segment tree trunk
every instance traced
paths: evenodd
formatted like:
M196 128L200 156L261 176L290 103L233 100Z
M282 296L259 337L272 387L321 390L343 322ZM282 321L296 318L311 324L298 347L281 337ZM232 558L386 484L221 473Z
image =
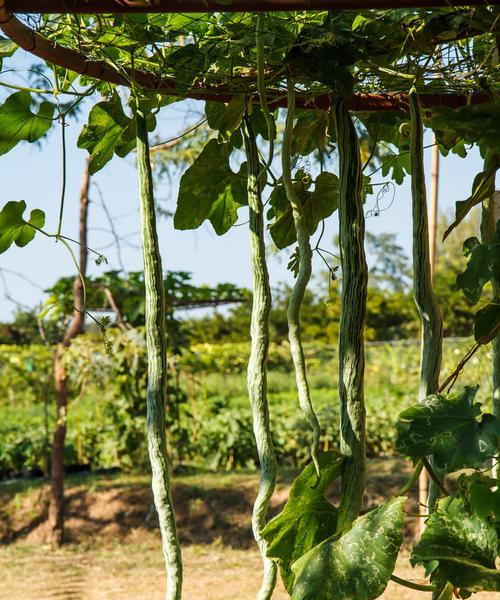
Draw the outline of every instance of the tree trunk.
M51 457L51 495L49 509L49 536L52 543L60 546L64 540L64 446L65 442L68 396L66 377L63 361L64 354L71 344L72 339L82 332L84 324L84 288L82 280L86 275L88 255L87 245L88 197L90 178L87 160L82 182L80 196L79 241L79 267L81 276L77 275L73 284L74 310L72 318L64 335L62 342L58 345L54 357L54 376L56 399L56 418Z

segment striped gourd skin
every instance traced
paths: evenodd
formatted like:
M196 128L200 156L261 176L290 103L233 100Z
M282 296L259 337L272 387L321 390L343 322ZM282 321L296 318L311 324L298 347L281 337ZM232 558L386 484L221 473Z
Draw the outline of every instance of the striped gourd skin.
M341 452L346 456L342 472L342 485L338 521L338 531L348 530L360 511L364 493L366 452L365 429L366 413L364 399L364 330L366 315L367 284L368 276L364 245L365 226L362 193L362 173L358 138L351 118L342 99L336 99L333 106L338 145L340 182L339 202L340 251L342 275L341 304L341 315L339 337L339 384Z
M250 217L250 247L253 282L253 298L251 324L251 349L247 372L247 382L249 398L253 417L253 427L260 464L261 473L258 493L252 513L252 524L253 532L262 556L264 571L262 583L256 600L270 600L276 583L277 573L277 565L266 557L267 544L261 536L261 532L265 526L268 507L275 487L278 469L270 429L267 390L267 368L269 341L269 316L271 308L271 295L264 237L264 211L259 184L260 166L256 142L250 119L245 115L243 132L248 171L247 186Z
M442 318L438 303L433 289L431 269L429 254L429 236L427 203L425 182L423 140L423 125L421 111L417 92L413 88L409 95L411 127L411 144L410 149L411 171L413 239L413 285L414 297L420 317L422 330L419 396L419 401L423 401L428 395L436 392L439 386L439 377L441 368L442 352ZM431 480L429 484L429 493L428 504L433 506L438 496L438 490L436 484Z
M290 295L287 311L288 334L294 367L300 407L307 419L312 430L313 436L311 451L311 456L319 477L319 466L317 457L321 431L319 423L311 401L310 390L308 382L306 364L301 337L300 312L304 297L312 272L312 251L310 241L310 236L306 223L303 206L294 189L292 179L291 156L293 127L295 108L295 95L293 78L288 79L288 108L282 147L282 179L288 201L291 205L299 252L299 270Z
M153 186L145 114L138 108L136 114L137 136L137 158L140 186L140 207L145 289L145 317L148 365L147 402L147 431L148 447L152 473L152 487L155 506L158 514L164 555L167 569L167 600L180 600L182 589L182 563L180 545L178 540L171 491L165 429L165 404L167 384L167 349L165 319L165 296L164 292L162 264L157 235Z

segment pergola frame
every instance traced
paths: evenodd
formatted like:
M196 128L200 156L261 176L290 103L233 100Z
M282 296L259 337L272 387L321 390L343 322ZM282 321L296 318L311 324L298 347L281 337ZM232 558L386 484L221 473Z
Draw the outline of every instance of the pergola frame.
M16 18L15 13L87 14L175 12L179 13L216 12L227 9L234 12L313 10L331 10L389 8L469 6L500 5L500 0L421 0L234 0L234 4L230 5L217 0L108 0L0 0L0 29L21 48L46 61L86 76L117 85L129 85L132 78L145 89L172 96L223 102L230 101L235 92L222 85L208 89L192 89L187 92L178 90L174 79L162 77L140 71L130 72L125 75L114 70L104 63L90 60L74 50L54 43L41 35ZM408 111L408 98L407 93L372 94L358 93L345 100L347 108L354 112ZM453 108L487 102L492 99L485 93L462 94L452 93L420 94L421 105L426 109L438 106ZM297 108L325 110L330 109L332 97L325 94L310 98L297 96ZM286 95L281 90L268 90L268 99L271 107L287 107ZM258 95L254 93L255 101L258 102Z
M299 11L306 10L333 10L423 8L498 5L500 0L338 0L234 0L230 3L222 0L37 0L4 0L4 7L8 12L17 13L59 14L65 13L82 14L126 13L201 13L226 11L231 12Z

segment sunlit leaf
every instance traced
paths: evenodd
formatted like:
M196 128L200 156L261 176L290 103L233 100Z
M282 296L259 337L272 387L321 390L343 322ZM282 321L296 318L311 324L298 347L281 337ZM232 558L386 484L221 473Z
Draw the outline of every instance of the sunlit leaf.
M295 480L291 488L289 498L280 514L269 522L263 531L262 536L268 543L267 556L276 560L280 567L285 587L291 592L294 576L290 569L292 563L335 532L337 519L337 509L326 499L325 494L329 486L340 474L343 457L336 452L332 451L319 454L320 476L319 482L314 465L310 463Z
M42 228L45 223L45 216L44 212L38 209L31 210L29 221L24 220L23 214L26 208L26 203L23 201L11 201L6 204L0 212L0 253L4 252L14 243L19 247L23 247L33 240L36 233L35 227Z
M89 169L90 174L94 174L104 167L112 158L115 152L121 148L120 156L123 156L135 146L135 140L131 131L132 120L125 115L120 98L116 91L108 101L100 102L94 106L90 112L88 123L84 127L78 139L78 147L88 150L90 156ZM125 144L127 151L123 152Z
M237 174L232 171L229 165L230 144L221 144L212 139L206 145L201 153L181 178L176 212L174 218L174 224L177 229L194 229L200 226L205 220L209 219L218 235L222 235L237 221L237 209L247 203L245 167Z
M415 458L433 455L438 468L445 473L450 473L466 467L481 467L486 459L490 458L495 454L500 434L500 420L491 414L481 414L481 405L474 402L478 387L465 387L462 391L454 395L446 396L438 394L428 396L423 403L414 405L400 414L397 429L396 450L401 454Z
M411 561L413 565L421 564L425 565L431 561L438 561L440 574L455 586L469 592L485 591L500 591L500 572L495 567L495 560L497 555L498 537L495 526L487 519L481 517L467 508L462 499L455 497L449 497L439 501L437 508L428 519L422 537L412 552Z
M393 498L355 521L351 530L341 537L333 536L316 546L291 565L296 577L291 600L373 600L383 593L393 572L402 539L403 517L403 507L407 498Z
M35 142L45 135L54 122L54 106L48 102L42 102L39 107L37 113L32 112L31 107L32 102L30 93L22 91L9 96L0 108L0 155L6 154L21 141Z

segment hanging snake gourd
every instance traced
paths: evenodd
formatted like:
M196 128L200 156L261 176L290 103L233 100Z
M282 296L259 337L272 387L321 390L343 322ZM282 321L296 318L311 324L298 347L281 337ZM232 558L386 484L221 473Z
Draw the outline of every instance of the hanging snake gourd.
M311 401L304 353L301 338L300 311L306 289L312 273L312 251L310 243L310 237L306 222L302 203L293 186L291 162L291 154L293 127L295 112L295 99L294 80L289 77L288 82L288 107L282 147L282 179L288 201L291 205L299 252L299 269L296 280L291 292L287 311L288 331L290 348L294 365L299 402L301 408L309 422L313 433L311 456L319 477L319 468L317 456L321 432L319 423Z
M167 570L167 600L180 600L182 587L182 563L180 545L177 536L170 481L165 428L165 402L167 386L167 352L165 318L165 296L164 292L162 264L157 235L154 197L146 121L146 116L138 106L136 112L137 159L140 185L140 207L146 307L145 315L148 367L147 400L147 440L152 473L152 487L155 507L158 513L163 549Z
M364 494L365 478L366 435L365 430L366 413L364 399L364 329L366 314L367 283L368 277L364 246L365 223L363 210L361 161L358 139L351 117L342 99L334 99L333 112L338 145L340 189L339 194L339 210L340 250L342 277L341 300L341 315L339 335L339 390L340 412L340 441L341 451L346 457L342 471L342 485L337 527L339 532L348 530L360 511Z
M269 316L271 308L271 296L264 238L264 225L263 206L259 182L260 170L256 140L249 117L244 118L244 140L248 171L247 182L249 213L251 262L253 279L253 298L251 324L251 349L247 373L248 393L253 415L253 425L261 472L258 494L253 508L252 521L253 532L262 556L264 571L262 583L256 600L270 600L276 583L277 573L277 565L266 556L267 544L260 534L266 524L266 516L270 500L274 491L278 471L270 428L267 392L267 368L269 341Z
M410 150L411 172L413 239L413 284L414 296L420 318L422 330L419 396L419 401L423 401L428 396L438 390L442 356L442 318L438 303L433 289L429 251L429 235L427 203L425 181L423 142L423 125L421 108L416 90L412 88L409 95L411 130L411 145ZM433 506L437 499L439 493L435 483L430 480L428 506Z

